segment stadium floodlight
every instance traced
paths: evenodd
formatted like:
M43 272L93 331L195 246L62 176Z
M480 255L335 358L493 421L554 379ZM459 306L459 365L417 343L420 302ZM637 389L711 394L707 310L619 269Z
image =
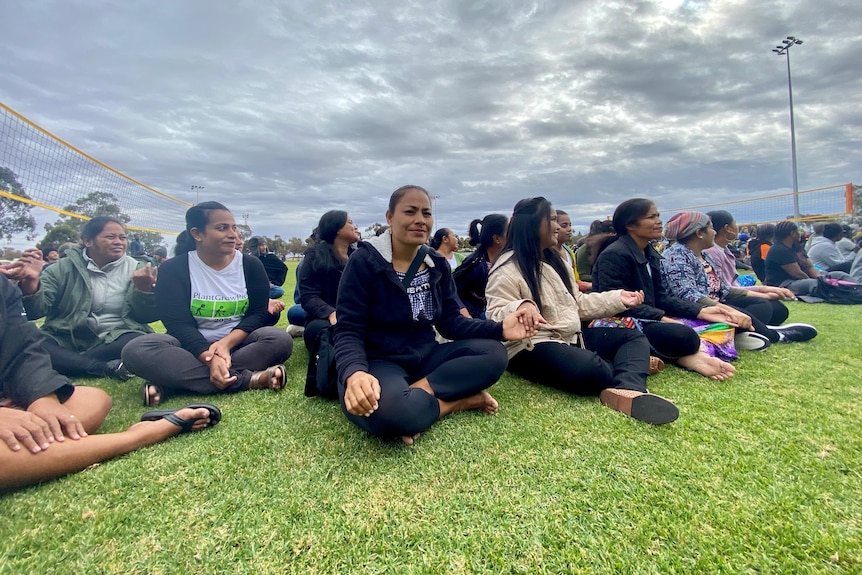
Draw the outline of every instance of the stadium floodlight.
M195 204L199 204L199 190L205 189L205 186L199 185L190 185L190 190L195 192L196 200L195 199Z
M793 190L794 218L800 220L799 202L798 181L796 149L792 86L790 60L790 48L795 45L801 45L803 41L793 36L788 36L772 51L780 56L786 56L790 115L791 141L791 151Z

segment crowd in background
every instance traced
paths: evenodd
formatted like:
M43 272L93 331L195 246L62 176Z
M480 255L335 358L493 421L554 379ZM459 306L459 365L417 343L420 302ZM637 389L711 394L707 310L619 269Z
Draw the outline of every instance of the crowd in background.
M588 234L573 244L572 217L543 197L518 201L511 214L488 214L469 223L470 254L459 253L456 231L434 227L431 195L420 186L408 185L393 192L386 211L386 225L364 241L347 212L335 209L323 214L312 235L314 243L297 266L293 306L282 303L287 267L260 236L244 242L230 210L214 201L191 207L172 258L162 246L149 253L117 218L95 217L83 227L80 244L25 251L20 259L0 267L3 300L0 408L0 490L55 477L182 432L218 424L222 413L209 402L145 413L142 422L119 434L94 435L110 407L110 398L100 389L73 386L68 377L143 378L139 396L146 407L155 407L171 395L213 395L261 389L279 391L288 384L285 365L293 353L293 338L302 335L309 355L304 393L337 400L347 420L374 436L399 438L410 446L439 418L464 409L495 413L499 402L487 391L507 369L527 380L578 395L598 396L600 403L635 419L660 426L680 417L673 401L649 392L646 379L672 363L717 382L733 378L739 352L765 351L770 345L809 341L818 335L815 326L790 322L786 300L818 298L823 281L852 286L862 282L862 231L836 222L816 223L810 233L791 220L740 228L728 211L682 212L664 220L652 200L637 198L619 204L610 220L592 222ZM274 327L287 307L288 331ZM150 323L160 320L166 333L153 333ZM28 320L44 319L39 328Z

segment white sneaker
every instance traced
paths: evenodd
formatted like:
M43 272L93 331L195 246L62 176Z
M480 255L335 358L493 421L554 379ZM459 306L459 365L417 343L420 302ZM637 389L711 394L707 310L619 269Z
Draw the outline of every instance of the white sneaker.
M743 332L735 335L734 342L737 350L762 351L768 348L771 343L768 338L755 332Z
M289 324L285 331L292 337L297 338L302 337L304 333L304 327L295 325Z

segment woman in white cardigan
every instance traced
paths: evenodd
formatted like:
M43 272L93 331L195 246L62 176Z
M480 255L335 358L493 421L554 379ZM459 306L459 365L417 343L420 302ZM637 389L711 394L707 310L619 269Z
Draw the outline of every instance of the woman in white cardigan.
M522 200L515 206L505 247L491 271L486 292L488 318L499 320L518 309L528 308L540 324L538 334L526 340L505 342L509 358L509 371L532 381L580 395L598 395L603 403L636 419L654 424L666 424L678 419L678 410L671 401L647 392L646 379L650 369L650 346L644 335L636 329L597 327L582 329L581 321L611 316L643 302L643 293L622 290L585 294L577 289L571 267L566 266L555 250L557 228L556 213L546 199L541 197Z

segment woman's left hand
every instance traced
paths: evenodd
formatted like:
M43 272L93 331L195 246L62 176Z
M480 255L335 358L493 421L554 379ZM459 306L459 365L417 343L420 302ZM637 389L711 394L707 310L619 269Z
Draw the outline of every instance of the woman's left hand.
M750 316L732 307L725 304L718 304L718 307L728 315L731 319L731 323L735 324L737 327L751 331L753 331L753 329Z
M149 263L144 266L136 269L132 276L131 280L135 288L139 291L147 293L152 292L156 283L157 275L157 267L153 266Z
M226 368L230 368L232 363L231 360L230 348L224 340L219 340L211 344L204 358L205 362L209 364L215 357L219 357L225 362Z
M285 309L285 304L280 300L273 299L269 299L268 304L268 313L273 315L279 313Z
M516 311L505 317L502 323L504 339L510 341L515 340L519 340L534 336L538 333L538 325L547 323L533 304L526 306L522 304Z
M62 442L66 436L74 440L87 436L82 422L52 394L36 400L28 407L27 411L39 417L47 423L55 440Z
M229 366L225 360L219 355L214 355L209 362L210 374L210 380L218 389L224 389L236 381L237 376L229 374Z
M644 302L644 292L641 290L635 292L623 290L620 295L621 303L628 308L634 307L640 305Z

